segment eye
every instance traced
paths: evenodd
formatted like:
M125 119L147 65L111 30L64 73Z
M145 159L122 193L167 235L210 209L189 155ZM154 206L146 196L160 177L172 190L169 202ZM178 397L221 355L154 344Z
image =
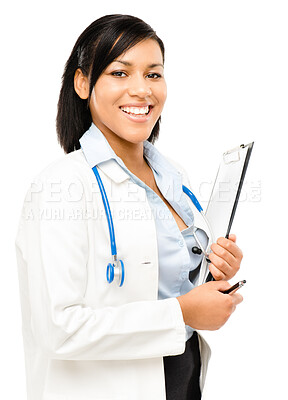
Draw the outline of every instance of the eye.
M151 77L153 78L151 79L157 79L162 77L162 75L158 73L151 73L146 76Z
M119 77L122 77L121 73L122 74L126 74L122 71L114 71L116 72L112 72L111 75Z

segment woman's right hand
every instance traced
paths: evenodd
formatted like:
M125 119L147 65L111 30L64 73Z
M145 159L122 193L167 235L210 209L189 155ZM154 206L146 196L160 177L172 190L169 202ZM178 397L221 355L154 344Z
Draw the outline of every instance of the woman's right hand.
M195 329L200 330L216 330L223 326L235 310L237 305L242 302L243 298L239 293L225 294L220 292L230 288L232 286L226 281L214 281L212 282L208 282L193 289L186 294L178 297L177 298L180 304L185 324L190 326Z

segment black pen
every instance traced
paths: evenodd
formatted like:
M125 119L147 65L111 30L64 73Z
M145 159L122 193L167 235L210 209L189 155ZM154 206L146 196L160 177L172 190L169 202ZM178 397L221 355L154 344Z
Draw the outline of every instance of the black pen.
M231 287L227 290L223 291L221 291L221 293L226 294L228 294L234 291L236 291L242 287L246 282L246 280L242 280L244 281L240 281Z

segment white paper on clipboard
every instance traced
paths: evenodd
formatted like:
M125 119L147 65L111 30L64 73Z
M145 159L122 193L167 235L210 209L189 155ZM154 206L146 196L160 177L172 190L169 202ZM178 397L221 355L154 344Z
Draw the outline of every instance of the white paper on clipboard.
M205 214L210 224L214 240L216 240L220 237L224 237L229 234L235 214L248 165L254 142L247 145L242 145L226 152L223 155L213 187ZM207 262L203 259L199 278L199 282L205 282L207 276L209 271Z

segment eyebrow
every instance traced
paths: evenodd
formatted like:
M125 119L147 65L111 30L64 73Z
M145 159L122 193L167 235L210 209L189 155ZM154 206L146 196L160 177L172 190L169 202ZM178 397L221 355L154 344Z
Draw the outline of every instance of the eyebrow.
M132 66L134 65L129 62L125 61L116 60L111 63L114 63L116 62L121 63L127 66ZM157 66L160 66L164 68L164 65L160 63L154 63L149 65L148 64L148 68L153 68Z

